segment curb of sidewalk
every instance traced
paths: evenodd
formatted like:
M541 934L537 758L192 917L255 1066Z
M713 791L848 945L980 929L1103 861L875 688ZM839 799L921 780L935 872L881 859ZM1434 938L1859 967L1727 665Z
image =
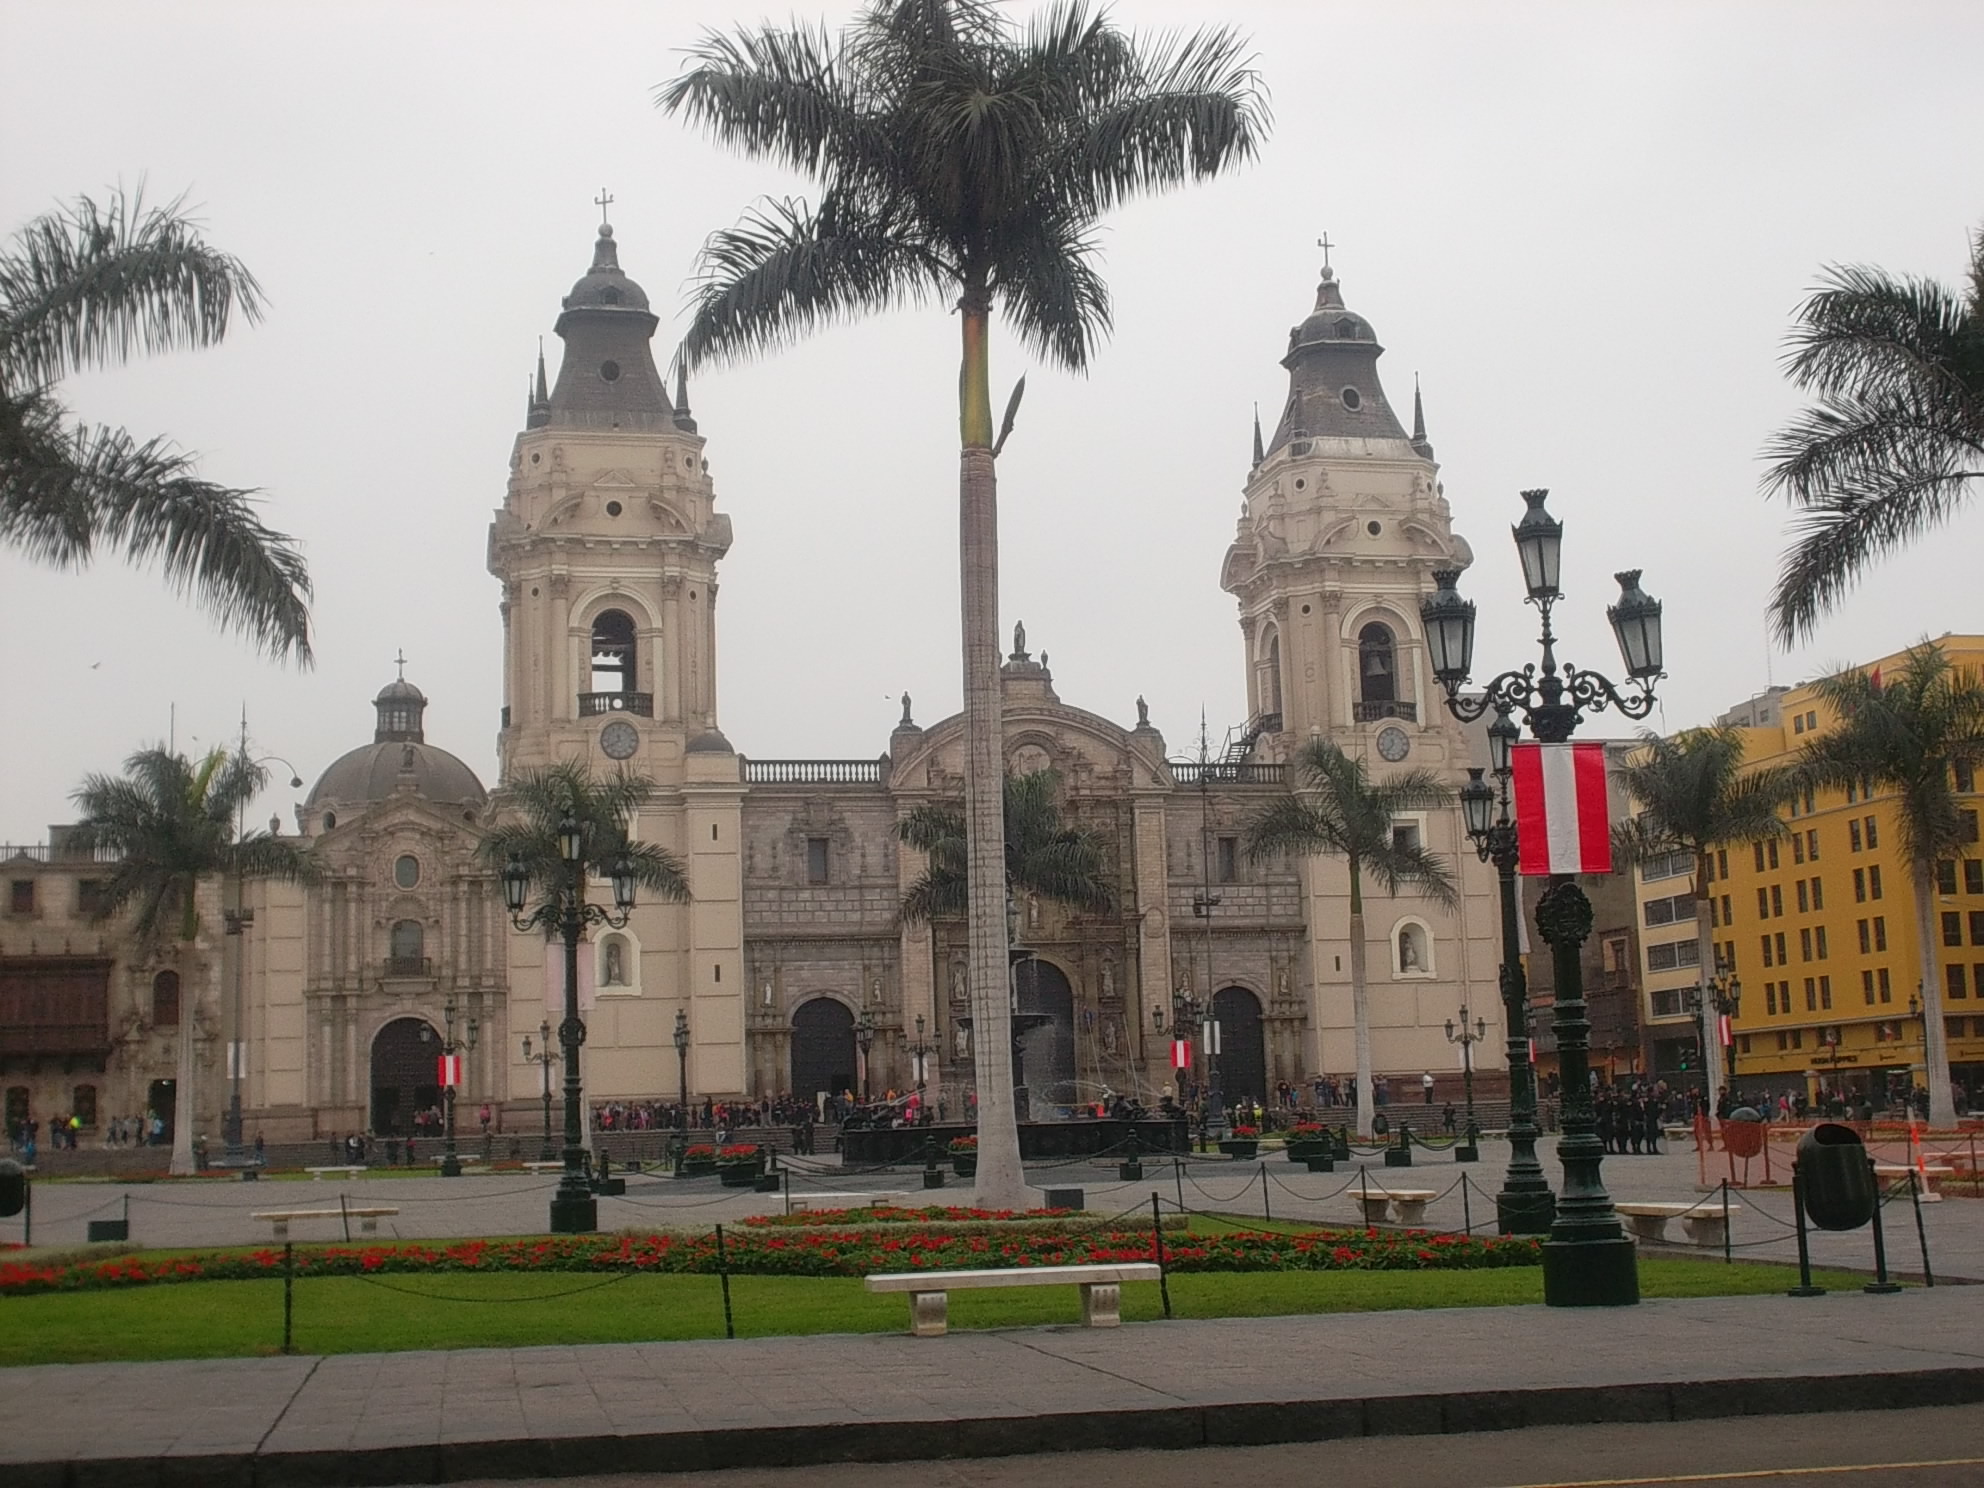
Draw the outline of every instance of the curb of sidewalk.
M1233 1403L951 1420L920 1419L403 1445L326 1451L90 1458L74 1462L7 1463L8 1488L390 1488L394 1485L622 1473L673 1473L842 1463L986 1458L1057 1451L1263 1445L1348 1438L1447 1434L1551 1426L1829 1413L1969 1404L1984 1401L1984 1366L1893 1373L1813 1375Z

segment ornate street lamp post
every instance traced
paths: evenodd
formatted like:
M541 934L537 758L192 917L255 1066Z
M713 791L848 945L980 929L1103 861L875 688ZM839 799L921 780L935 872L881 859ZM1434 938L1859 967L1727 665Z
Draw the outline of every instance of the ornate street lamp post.
M555 931L562 937L565 963L564 1013L558 1031L564 1070L564 1123L563 1172L550 1204L550 1228L553 1233L585 1233L597 1228L596 1202L591 1191L583 1143L580 1054L586 1031L578 1007L578 959L581 933L588 924L625 927L635 903L635 872L632 862L623 855L614 862L611 873L614 910L585 901L585 830L569 811L558 825L559 877L545 903L526 914L531 888L530 872L520 856L511 856L503 874L506 904L516 929Z
M928 1124L931 1118L925 1097L928 1069L928 1057L934 1048L925 1038L926 1016L920 1013L915 1016L916 1037L909 1049L912 1060L914 1083L917 1095L918 1117L921 1123Z
M1719 1041L1727 1038L1723 1045L1728 1087L1733 1091L1736 1078L1736 1043L1732 1025L1739 1012L1741 991L1740 977L1732 970L1719 964L1716 974L1708 979L1705 1013L1711 1009L1715 1016L1714 1038Z
M1505 711L1487 729L1491 767L1497 782L1492 788L1482 778L1483 770L1469 769L1469 780L1459 793L1467 831L1480 858L1496 866L1500 901L1501 957L1498 983L1504 1011L1510 1102L1510 1160L1496 1202L1499 1233L1547 1235L1554 1217L1555 1201L1537 1154L1537 1088L1531 1059L1526 979L1520 952L1520 909L1516 880L1518 837L1510 809L1511 750L1520 732Z
M1183 1044L1188 1058L1192 1056L1198 1034L1207 1014L1206 1005L1191 993L1174 993L1172 1000L1173 1041ZM1199 1151L1207 1151L1208 1134L1205 1101L1202 1092L1198 1100L1198 1129ZM1160 1005L1151 1010L1154 1029L1160 1034L1164 1033L1165 1016ZM1181 1085L1190 1065L1177 1070Z
M1474 1043L1485 1040L1487 1036L1485 1019L1477 1017L1470 1029L1467 1008L1463 1004L1459 1010L1458 1029L1454 1020L1446 1020L1445 1033L1450 1044L1458 1044L1462 1051L1464 1075L1464 1096L1466 1111L1466 1141L1456 1150L1455 1157L1458 1162L1474 1162L1479 1160L1479 1127L1475 1115L1471 1050Z
M678 1058L679 1097L678 1102L678 1122L675 1143L675 1166L679 1175L687 1143L687 1132L690 1120L687 1086L686 1061L691 1039L689 1023L684 1009L678 1008L675 1017L672 1038Z
M870 1071L869 1058L876 1032L875 1024L871 1013L864 1009L855 1025L854 1036L860 1055L859 1097L864 1105L870 1100Z
M1478 694L1462 695L1472 670L1475 606L1457 593L1458 569L1436 571L1437 590L1420 607L1433 671L1454 717L1468 723L1488 714L1521 715L1538 742L1566 743L1586 713L1612 707L1630 719L1646 718L1656 703L1652 684L1663 674L1660 604L1639 589L1639 570L1619 572L1620 598L1607 611L1633 691L1625 692L1599 673L1557 663L1551 614L1559 598L1562 525L1546 512L1544 489L1522 492L1527 510L1513 531L1529 599L1541 615L1541 662L1496 675ZM1592 929L1592 908L1573 873L1556 873L1537 906L1537 927L1551 947L1556 995L1554 1015L1564 1093L1563 1134L1557 1148L1565 1170L1562 1191L1543 1255L1546 1304L1563 1306L1634 1304L1639 1296L1635 1253L1605 1189L1588 1072L1589 1027L1579 950Z
M450 1069L446 1078L441 1082L445 1113L445 1132L444 1155L440 1171L442 1177L458 1177L462 1172L456 1146L455 1112L458 1072ZM478 1045L479 1021L471 1015L466 1021L465 1038L457 1039L455 1029L460 1013L451 992L443 1007L444 1031L440 1052L451 1059L466 1050L472 1051ZM422 1043L432 1040L431 1027L423 1022L420 1027Z
M552 1047L551 1030L547 1021L541 1023L539 1033L539 1052L533 1055L531 1038L527 1033L522 1039L522 1050L525 1061L538 1063L541 1067L542 1082L543 1137L539 1161L551 1162L554 1158L551 1136L551 1104L550 1067L559 1057Z

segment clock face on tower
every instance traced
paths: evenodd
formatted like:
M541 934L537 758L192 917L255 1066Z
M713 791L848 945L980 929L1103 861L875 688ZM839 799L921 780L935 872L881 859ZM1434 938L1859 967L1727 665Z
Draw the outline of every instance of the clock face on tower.
M607 756L615 760L624 760L631 757L639 749L640 739L638 729L631 723L623 719L617 719L608 723L600 732L599 743L602 750Z
M1378 734L1376 742L1379 754L1388 762L1399 762L1407 756L1410 748L1410 740L1404 731L1396 727L1387 727Z

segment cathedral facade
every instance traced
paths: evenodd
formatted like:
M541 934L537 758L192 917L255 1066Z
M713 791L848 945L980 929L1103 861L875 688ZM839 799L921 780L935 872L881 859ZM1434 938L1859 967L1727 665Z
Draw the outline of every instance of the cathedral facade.
M581 958L585 1090L592 1101L724 1098L925 1086L960 1111L971 1071L963 922L904 920L897 905L925 865L895 832L906 812L963 796L963 717L918 724L910 697L883 749L868 759L762 759L740 754L718 728L718 569L732 542L681 378L671 393L651 352L658 321L602 226L591 265L562 302L558 377L540 368L486 547L505 638L496 788L423 736L424 694L401 676L376 696L373 738L324 769L294 823L320 871L312 884L215 884L198 941L145 948L86 914L94 866L52 844L2 863L12 891L0 917L0 1073L10 1116L79 1112L98 1120L163 1107L216 1137L238 1057L248 1131L280 1142L356 1130L399 1131L437 1099L434 1055L446 1044L464 1054L458 1102L533 1130L545 1070L532 1060L562 1004L562 959L511 927L481 841L516 773L565 759L640 772L655 783L634 834L672 850L689 869L690 903L640 905L624 929L594 933ZM1219 581L1236 598L1250 718L1214 751L1166 740L1139 705L1132 725L1065 703L1020 634L1004 666L1004 755L1013 771L1054 770L1063 816L1103 842L1117 907L1103 915L1026 897L1018 905L1018 1008L1034 1015L1021 1055L1036 1116L1122 1092L1150 1099L1194 1082L1254 1100L1353 1069L1347 868L1333 859L1251 861L1242 848L1247 819L1294 784L1290 762L1306 740L1329 739L1382 773L1420 765L1460 781L1471 750L1429 675L1417 613L1435 568L1466 566L1416 403L1408 434L1378 379L1379 342L1326 268L1311 314L1289 333L1289 395L1270 438L1256 430L1241 515ZM1364 892L1374 1069L1458 1094L1460 1053L1446 1033L1463 1008L1492 1026L1473 1058L1492 1084L1502 1066L1494 888L1450 807L1395 823L1454 865L1459 903ZM1219 1027L1178 1070L1173 1036L1195 1008Z

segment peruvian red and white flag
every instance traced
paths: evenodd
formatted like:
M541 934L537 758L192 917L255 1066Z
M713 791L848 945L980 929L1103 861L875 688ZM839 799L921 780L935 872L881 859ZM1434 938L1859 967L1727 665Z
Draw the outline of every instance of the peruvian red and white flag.
M1557 874L1604 874L1612 871L1605 751L1603 743L1528 743L1513 745L1512 760L1519 852L1519 872L1527 877Z
M1180 1071L1190 1069L1192 1062L1192 1049L1190 1041L1185 1039L1174 1039L1172 1043L1172 1069Z
M461 1055L444 1055L437 1056L438 1070L438 1084L443 1087L458 1088L462 1085L463 1060Z

